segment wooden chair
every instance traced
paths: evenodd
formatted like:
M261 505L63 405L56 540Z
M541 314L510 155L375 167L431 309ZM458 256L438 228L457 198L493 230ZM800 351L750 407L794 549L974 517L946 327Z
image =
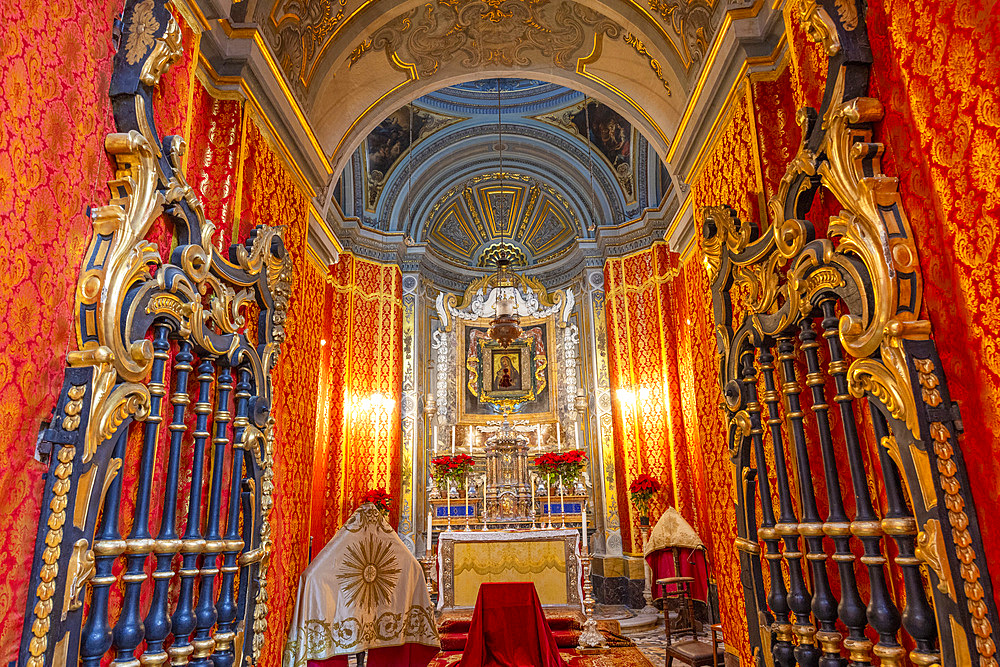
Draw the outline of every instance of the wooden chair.
M664 611L667 646L665 652L666 662L664 667L671 667L675 658L693 667L720 667L719 642L716 638L717 631L721 636L721 624L710 625L712 641L711 645L698 640L690 594L690 585L693 579L688 577L673 577L657 580L657 583L664 587ZM683 633L690 632L692 637L675 643L676 630L672 632L667 601L669 597L682 599L682 610L686 611L687 623L678 629ZM666 588L669 584L675 586L675 591L668 595ZM679 614L678 621L682 621Z

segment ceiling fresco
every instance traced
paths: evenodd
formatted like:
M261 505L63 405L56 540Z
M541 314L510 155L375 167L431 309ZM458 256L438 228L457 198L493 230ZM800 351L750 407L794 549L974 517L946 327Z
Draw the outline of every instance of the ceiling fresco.
M485 266L496 252L502 236L511 253L527 267L551 264L570 252L579 239L594 238L600 228L613 228L639 216L645 208L658 205L670 182L664 168L644 138L623 116L601 103L557 84L527 79L484 79L448 87L427 95L394 112L373 130L355 153L334 194L344 213L372 231L402 232L410 244L425 244L430 253L457 267ZM501 173L501 140L497 129L499 96L504 168Z

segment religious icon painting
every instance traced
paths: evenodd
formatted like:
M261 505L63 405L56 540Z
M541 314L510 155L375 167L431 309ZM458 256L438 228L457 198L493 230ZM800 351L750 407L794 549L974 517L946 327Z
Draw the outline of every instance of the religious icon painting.
M520 346L521 349L510 350L496 349L491 350L493 382L492 387L493 392L522 392L521 359L521 351L527 351L525 346Z
M488 328L480 326L465 325L463 332L464 349L461 357L462 371L465 376L464 389L461 393L460 407L462 420L485 421L504 411L522 414L545 415L551 412L554 401L550 379L551 368L547 352L547 335L550 328L550 322L541 321L524 328L524 336L505 349L488 337Z

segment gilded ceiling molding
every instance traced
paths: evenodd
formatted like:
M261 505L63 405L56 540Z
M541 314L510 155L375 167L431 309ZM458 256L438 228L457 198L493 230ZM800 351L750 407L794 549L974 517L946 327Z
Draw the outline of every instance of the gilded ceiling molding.
M278 0L271 9L267 24L269 41L277 54L283 71L299 92L303 92L308 85L306 68L313 62L334 31L343 21L347 0L320 0L316 2L304 2L297 0Z
M689 70L692 65L702 62L714 37L713 16L718 0L693 0L689 2L685 0L648 0L649 8L657 14L663 23L670 27L680 44L673 39L669 41L681 57L684 66Z
M650 54L641 40L630 32L626 32L623 36L623 40L628 44L633 47L638 54L648 59L650 67L662 84L668 96L672 95L669 84L664 77L663 71L659 62Z
M593 10L569 0L564 0L557 5L535 0L475 0L468 2L438 0L422 6L394 20L357 45L351 57L352 67L369 51L383 50L387 53L403 53L408 62L414 62L419 77L431 77L444 64L460 58L464 67L474 70L492 66L525 69L535 66L550 65L572 72L579 58L586 54L592 35L596 33L617 37L621 32L620 26Z

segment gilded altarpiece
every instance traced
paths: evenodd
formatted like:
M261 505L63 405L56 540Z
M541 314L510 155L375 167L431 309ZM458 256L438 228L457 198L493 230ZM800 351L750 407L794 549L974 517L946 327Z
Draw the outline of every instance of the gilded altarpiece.
M557 360L550 364L550 354L554 355L555 349L549 349L550 334L555 328L555 316L543 319L525 318L521 322L523 337L504 349L488 336L488 327L462 323L459 377L464 378L459 396L459 419L464 422L479 422L492 421L505 411L542 420L555 420L558 397L558 385L556 375Z

